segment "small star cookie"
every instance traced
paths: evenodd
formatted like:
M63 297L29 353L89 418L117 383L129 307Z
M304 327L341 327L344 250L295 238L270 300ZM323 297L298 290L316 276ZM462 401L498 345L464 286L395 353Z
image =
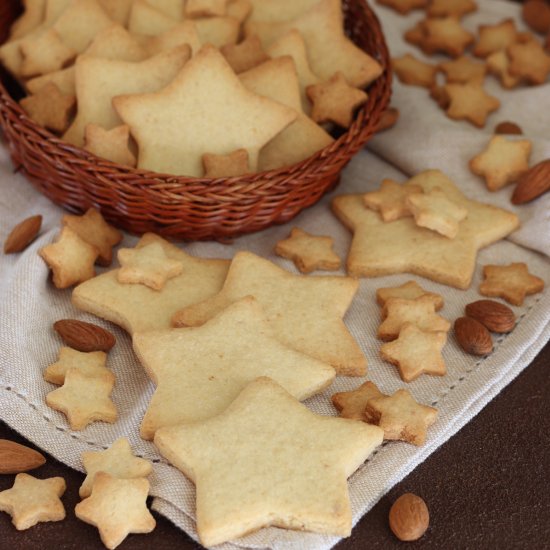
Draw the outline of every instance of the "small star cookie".
M66 372L69 368L73 368L77 369L87 376L93 377L98 375L103 376L103 374L112 372L105 368L107 354L103 351L81 352L69 347L62 347L59 351L58 361L48 366L45 370L43 376L46 381L55 384L60 385L64 384Z
M479 34L479 38L473 50L473 54L477 56L486 58L490 55L497 52L505 50L507 47L516 42L518 32L513 19L506 19L495 25L480 25L478 30Z
M523 43L517 43L510 45L507 49L507 53L510 60L509 70L512 75L520 77L523 80L534 85L539 85L545 83L550 73L550 54L546 52L541 44L537 41L530 41Z
M434 302L430 296L422 296L413 300L409 300L400 298L391 298L387 300L384 307L385 313L385 318L378 330L377 337L382 340L389 341L398 338L401 330L407 323L413 324L422 330L433 332L448 332L451 326L450 321L435 313L435 307Z
M431 0L427 10L428 15L431 17L439 17L454 16L459 18L467 14L477 10L477 4L472 0Z
M488 145L484 151L471 159L469 165L472 172L483 177L489 191L496 191L509 184L517 181L522 174L528 170L529 166L529 158L531 153L532 145L531 141L510 139L499 135L495 135L491 139Z
M114 384L113 374L108 370L102 375L87 376L75 368L68 368L63 386L51 392L46 395L46 405L65 414L72 430L82 430L93 421L102 421L114 424L117 418L117 412L115 406L109 397L112 391Z
M251 35L246 37L243 41L237 44L227 44L221 47L220 50L233 70L238 74L246 71L270 59L270 58L263 49L260 39L255 35Z
M313 105L311 113L311 117L316 123L332 122L344 128L348 128L353 121L354 111L367 101L368 96L364 91L349 85L343 73L338 71L327 81L308 86L306 90L307 94Z
M412 195L407 198L407 203L418 226L427 228L447 237L452 239L457 235L459 228L459 223L466 218L468 212L466 208L452 201L445 193L442 189L436 187L432 189L427 193Z
M473 81L478 82L483 82L487 69L486 64L476 61L467 56L463 55L453 60L439 64L439 69L445 73L447 83L465 83Z
M392 66L400 81L405 84L421 86L429 88L435 84L435 79L438 68L434 65L419 60L412 55L408 53L400 57L392 59Z
M483 127L489 114L500 107L500 101L496 98L487 94L479 82L468 82L464 84L445 84L444 90L449 99L449 104L446 110L447 116L453 119L460 120L466 120L478 127Z
M90 152L97 156L118 164L131 167L135 167L137 162L135 155L129 150L129 139L130 135L128 125L123 125L117 126L109 130L107 130L96 124L90 123L85 127L85 141L84 148Z
M382 182L378 191L368 192L363 195L363 199L366 206L371 209L379 212L382 219L386 222L393 221L406 216L412 216L406 200L411 194L418 194L423 192L421 186L409 185L405 186L389 179L384 179Z
M365 414L366 405L370 399L385 396L372 381L367 381L354 390L345 392L334 393L331 398L332 403L339 412L339 417L356 420L368 421L368 418Z
M443 53L453 57L458 57L463 54L465 50L474 40L474 36L462 26L458 18L454 16L446 16L448 17L427 18L422 23L423 38L420 45L424 52L430 55L436 53Z
M526 296L540 292L544 289L544 280L529 273L526 263L513 263L508 265L487 265L483 267L483 271L484 279L480 285L479 290L480 294L486 296L503 298L510 303L517 306L521 306Z
M314 236L296 227L291 230L290 237L277 243L275 249L276 254L285 258L291 259L302 273L309 273L317 269L326 270L335 270L339 269L341 261L334 251L333 248L334 239L326 236Z
M85 241L97 248L99 252L97 263L104 266L111 264L112 258L112 248L122 240L122 233L107 223L99 211L93 208L89 208L83 216L65 214L61 221L63 226L69 227Z
M155 528L156 522L146 506L146 501L149 490L149 483L145 478L123 479L118 479L105 472L100 471L96 473L90 496L76 505L74 514L81 520L97 527L102 541L108 549L114 549L131 533L149 533Z
M371 399L367 405L367 411L384 431L384 440L403 440L419 446L424 444L428 427L435 422L437 415L437 409L417 403L407 390L399 390L391 396L387 396Z
M386 6L393 9L399 13L403 15L407 14L411 11L417 9L425 8L428 4L429 0L377 0L378 4Z
M182 273L183 269L183 264L179 261L168 257L160 243L151 243L142 247L133 249L123 248L118 251L118 257L121 267L117 274L117 278L120 283L131 284L142 284L152 289L159 291L163 288L166 282Z
M398 338L394 341L383 344L380 349L380 354L383 359L397 366L402 380L406 382L411 382L423 374L442 376L446 374L446 368L441 351L447 340L447 332L425 332L413 324L405 323L401 329Z
M65 491L66 487L64 479L60 477L44 479L38 479L25 473L20 473L16 476L13 488L0 492L0 511L6 512L12 516L12 521L17 530L25 530L40 522L59 521L65 519L65 511L60 498Z
M129 479L146 477L152 472L152 465L150 461L134 456L129 443L127 439L123 437L115 441L110 448L104 451L93 451L83 452L81 457L87 476L84 481L79 490L79 494L81 498L87 498L92 492L92 488L97 472L104 472L118 479Z
M222 177L226 178L243 175L250 172L248 151L245 149L238 149L228 154L221 155L206 153L202 155L202 160L204 168L204 177L211 178L217 178Z
M98 256L98 249L81 238L74 230L67 226L64 226L58 238L54 243L47 245L39 250L39 254L52 271L54 285L60 289L64 289L92 278L95 276L94 264Z
M521 78L511 74L509 69L510 67L509 58L506 52L501 50L491 54L487 57L486 62L487 70L493 75L497 76L502 86L507 89L513 88L521 82Z
M422 296L427 296L433 299L435 311L439 310L443 307L444 303L443 297L438 294L429 292L425 290L415 281L409 281L397 287L391 287L379 288L376 292L377 303L381 306L384 307L387 300L391 298L399 298L413 300Z

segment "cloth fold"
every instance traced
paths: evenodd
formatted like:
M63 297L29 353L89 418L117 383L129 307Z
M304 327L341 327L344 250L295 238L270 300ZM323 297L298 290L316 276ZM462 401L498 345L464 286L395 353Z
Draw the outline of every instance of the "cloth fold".
M338 377L330 388L305 403L318 414L335 415L329 398L333 393L353 389L369 378L385 393L389 394L406 387L419 402L437 407L440 415L429 431L427 443L420 448L401 442L384 443L348 481L355 524L385 493L471 419L532 360L550 337L550 295L548 291L528 297L523 306L514 308L519 320L512 333L496 336L493 354L480 358L464 354L451 335L443 351L448 373L443 377L423 376L408 385L402 382L395 367L381 360L376 332L381 317L374 293L378 287L399 285L408 280L416 280L425 289L442 294L446 302L441 314L452 321L463 314L465 304L481 298L477 290L482 277L482 264L525 262L531 272L550 284L550 194L526 206L514 207L510 204L511 185L495 193L488 193L482 180L468 170L468 161L485 147L497 122L510 119L522 127L526 137L533 141L532 164L550 156L550 141L546 136L550 110L550 85L506 91L488 76L487 89L502 100L502 108L490 117L485 129L477 129L467 123L449 120L424 89L402 85L396 79L392 104L400 109L401 117L396 127L372 139L367 150L359 152L342 174L340 187L288 224L237 239L232 245L208 242L182 244L188 253L199 256L231 258L237 250L247 249L273 261L296 274L293 264L274 255L275 242L288 236L291 227L298 226L311 233L334 236L336 253L344 260L352 237L330 212L330 199L337 194L373 191L385 177L403 181L427 168L440 168L471 198L511 209L521 217L522 227L507 239L480 251L472 285L464 292L419 277L403 274L361 280L358 292L344 320L370 362L367 378ZM75 309L70 302L70 290L55 290L48 278L48 270L36 251L56 237L63 211L38 193L22 176L14 174L6 147L0 148L0 238L4 239L15 224L31 214L44 215L42 234L22 254L5 256L0 263L0 314L3 321L0 331L0 419L70 467L83 471L80 455L83 451L105 449L121 436L128 437L135 453L154 462L151 487L155 508L195 539L195 486L160 456L152 443L141 440L137 430L154 389L133 353L130 337L119 328ZM63 415L45 406L45 395L56 387L43 381L42 371L56 360L61 343L52 330L52 323L67 316L93 322L114 332L118 343L109 354L107 365L118 377L113 395L120 417L114 425L95 423L80 432L71 431ZM299 549L327 549L339 542L337 537L267 528L216 548ZM393 57L409 52L422 59L421 52L401 39L404 31L423 15L418 11L404 18L385 8L374 6L380 16ZM495 23L512 16L521 29L518 6L495 0L478 0L479 11L463 19L468 30L476 31L479 24ZM126 235L121 246L133 246L137 237Z

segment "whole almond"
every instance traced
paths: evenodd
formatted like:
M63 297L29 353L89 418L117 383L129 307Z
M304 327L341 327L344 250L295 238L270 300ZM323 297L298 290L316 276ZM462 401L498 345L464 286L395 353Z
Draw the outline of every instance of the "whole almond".
M522 128L515 123L508 121L502 121L495 126L494 133L497 134L519 135L523 134Z
M419 539L425 532L429 525L429 511L425 502L422 498L412 493L405 493L398 498L391 507L389 514L389 524L392 531L399 540L404 541L413 541Z
M25 219L14 227L4 243L4 253L8 254L20 252L26 248L36 237L40 230L42 222L42 215L37 215Z
M550 159L547 159L535 165L522 174L515 188L511 198L512 204L522 204L530 201L542 195L550 189Z
M115 345L116 340L113 334L99 326L74 319L64 319L54 323L53 327L62 339L64 343L76 350L84 352L101 351L107 352Z
M478 321L482 324L490 331L498 333L508 333L514 328L516 321L515 315L512 309L505 305L499 302L491 300L479 300L466 305L465 309L466 315Z
M491 335L485 326L478 321L470 317L460 317L455 321L454 328L456 338L461 347L468 353L475 355L485 355L490 353L493 349L493 344Z
M523 5L522 12L522 16L525 22L530 28L536 32L543 33L543 34L550 31L550 6L543 0L526 0Z
M45 457L39 452L18 443L4 439L0 439L0 474L14 474L34 469L44 464L46 461Z

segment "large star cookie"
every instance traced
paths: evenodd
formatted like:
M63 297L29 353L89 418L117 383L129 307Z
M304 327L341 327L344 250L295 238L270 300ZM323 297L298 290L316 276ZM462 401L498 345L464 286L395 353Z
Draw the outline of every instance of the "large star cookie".
M346 480L382 441L382 431L377 427L346 419L315 415L269 378L259 378L247 386L224 413L208 420L159 429L155 437L155 443L162 455L195 483L197 492L197 529L201 543L207 548L266 526L301 529L346 536L351 532L351 513Z
M174 326L198 326L238 299L250 295L254 296L261 305L277 339L295 349L332 365L340 375L363 375L366 370L366 359L358 345L346 327L342 319L358 288L358 281L348 277L294 275L267 260L249 252L241 251L235 255L222 290L210 299L183 309L174 316Z
M348 272L353 276L364 276L371 277L404 272L414 273L458 288L468 288L474 271L477 250L503 238L519 226L519 220L515 214L499 208L467 199L447 176L437 170L431 170L420 173L404 185L419 185L427 192L438 186L454 201L468 210L467 217L460 224L459 231L454 239L449 239L427 229L416 226L413 218L404 218L388 223L381 220L378 214L365 207L362 194L336 196L332 203L333 210L337 216L354 234L347 262Z
M166 328L170 327L170 321L173 314L183 307L203 300L217 293L222 287L229 265L228 260L194 258L176 246L149 232L142 237L136 247L142 247L154 243L160 243L169 258L180 261L184 266L181 274L167 281L162 290L157 291L140 284L125 284L118 281L119 268L102 274L75 288L72 297L73 304L78 308L118 324L130 333Z
M280 384L296 398L302 400L322 390L331 383L335 375L334 369L328 365L292 349L275 339L259 305L253 297L246 297L229 306L218 315L200 327L190 328L178 328L134 335L134 348L138 357L157 386L141 426L141 435L146 439L152 439L156 430L161 427L209 418L222 412L240 392L247 383L260 376L269 376ZM200 407L197 401L196 396L200 396Z

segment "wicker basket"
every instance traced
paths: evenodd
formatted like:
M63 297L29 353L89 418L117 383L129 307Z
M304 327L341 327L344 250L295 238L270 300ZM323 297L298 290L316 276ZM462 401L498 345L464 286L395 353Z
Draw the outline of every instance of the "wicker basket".
M73 212L82 212L91 207L99 208L106 220L137 235L151 231L170 239L211 239L224 240L290 220L303 209L314 204L338 183L340 171L373 134L382 112L387 107L391 91L391 78L389 56L379 21L364 0L342 0L347 32L354 42L379 61L384 66L384 74L369 87L369 99L358 113L352 126L333 143L301 163L272 171L224 179L178 177L129 168L106 161L62 141L29 119L13 98L18 94L9 77L3 73L0 85L0 120L15 168L26 175L36 188L56 203ZM3 41L13 20L22 11L19 0L1 0L0 5L0 37Z

